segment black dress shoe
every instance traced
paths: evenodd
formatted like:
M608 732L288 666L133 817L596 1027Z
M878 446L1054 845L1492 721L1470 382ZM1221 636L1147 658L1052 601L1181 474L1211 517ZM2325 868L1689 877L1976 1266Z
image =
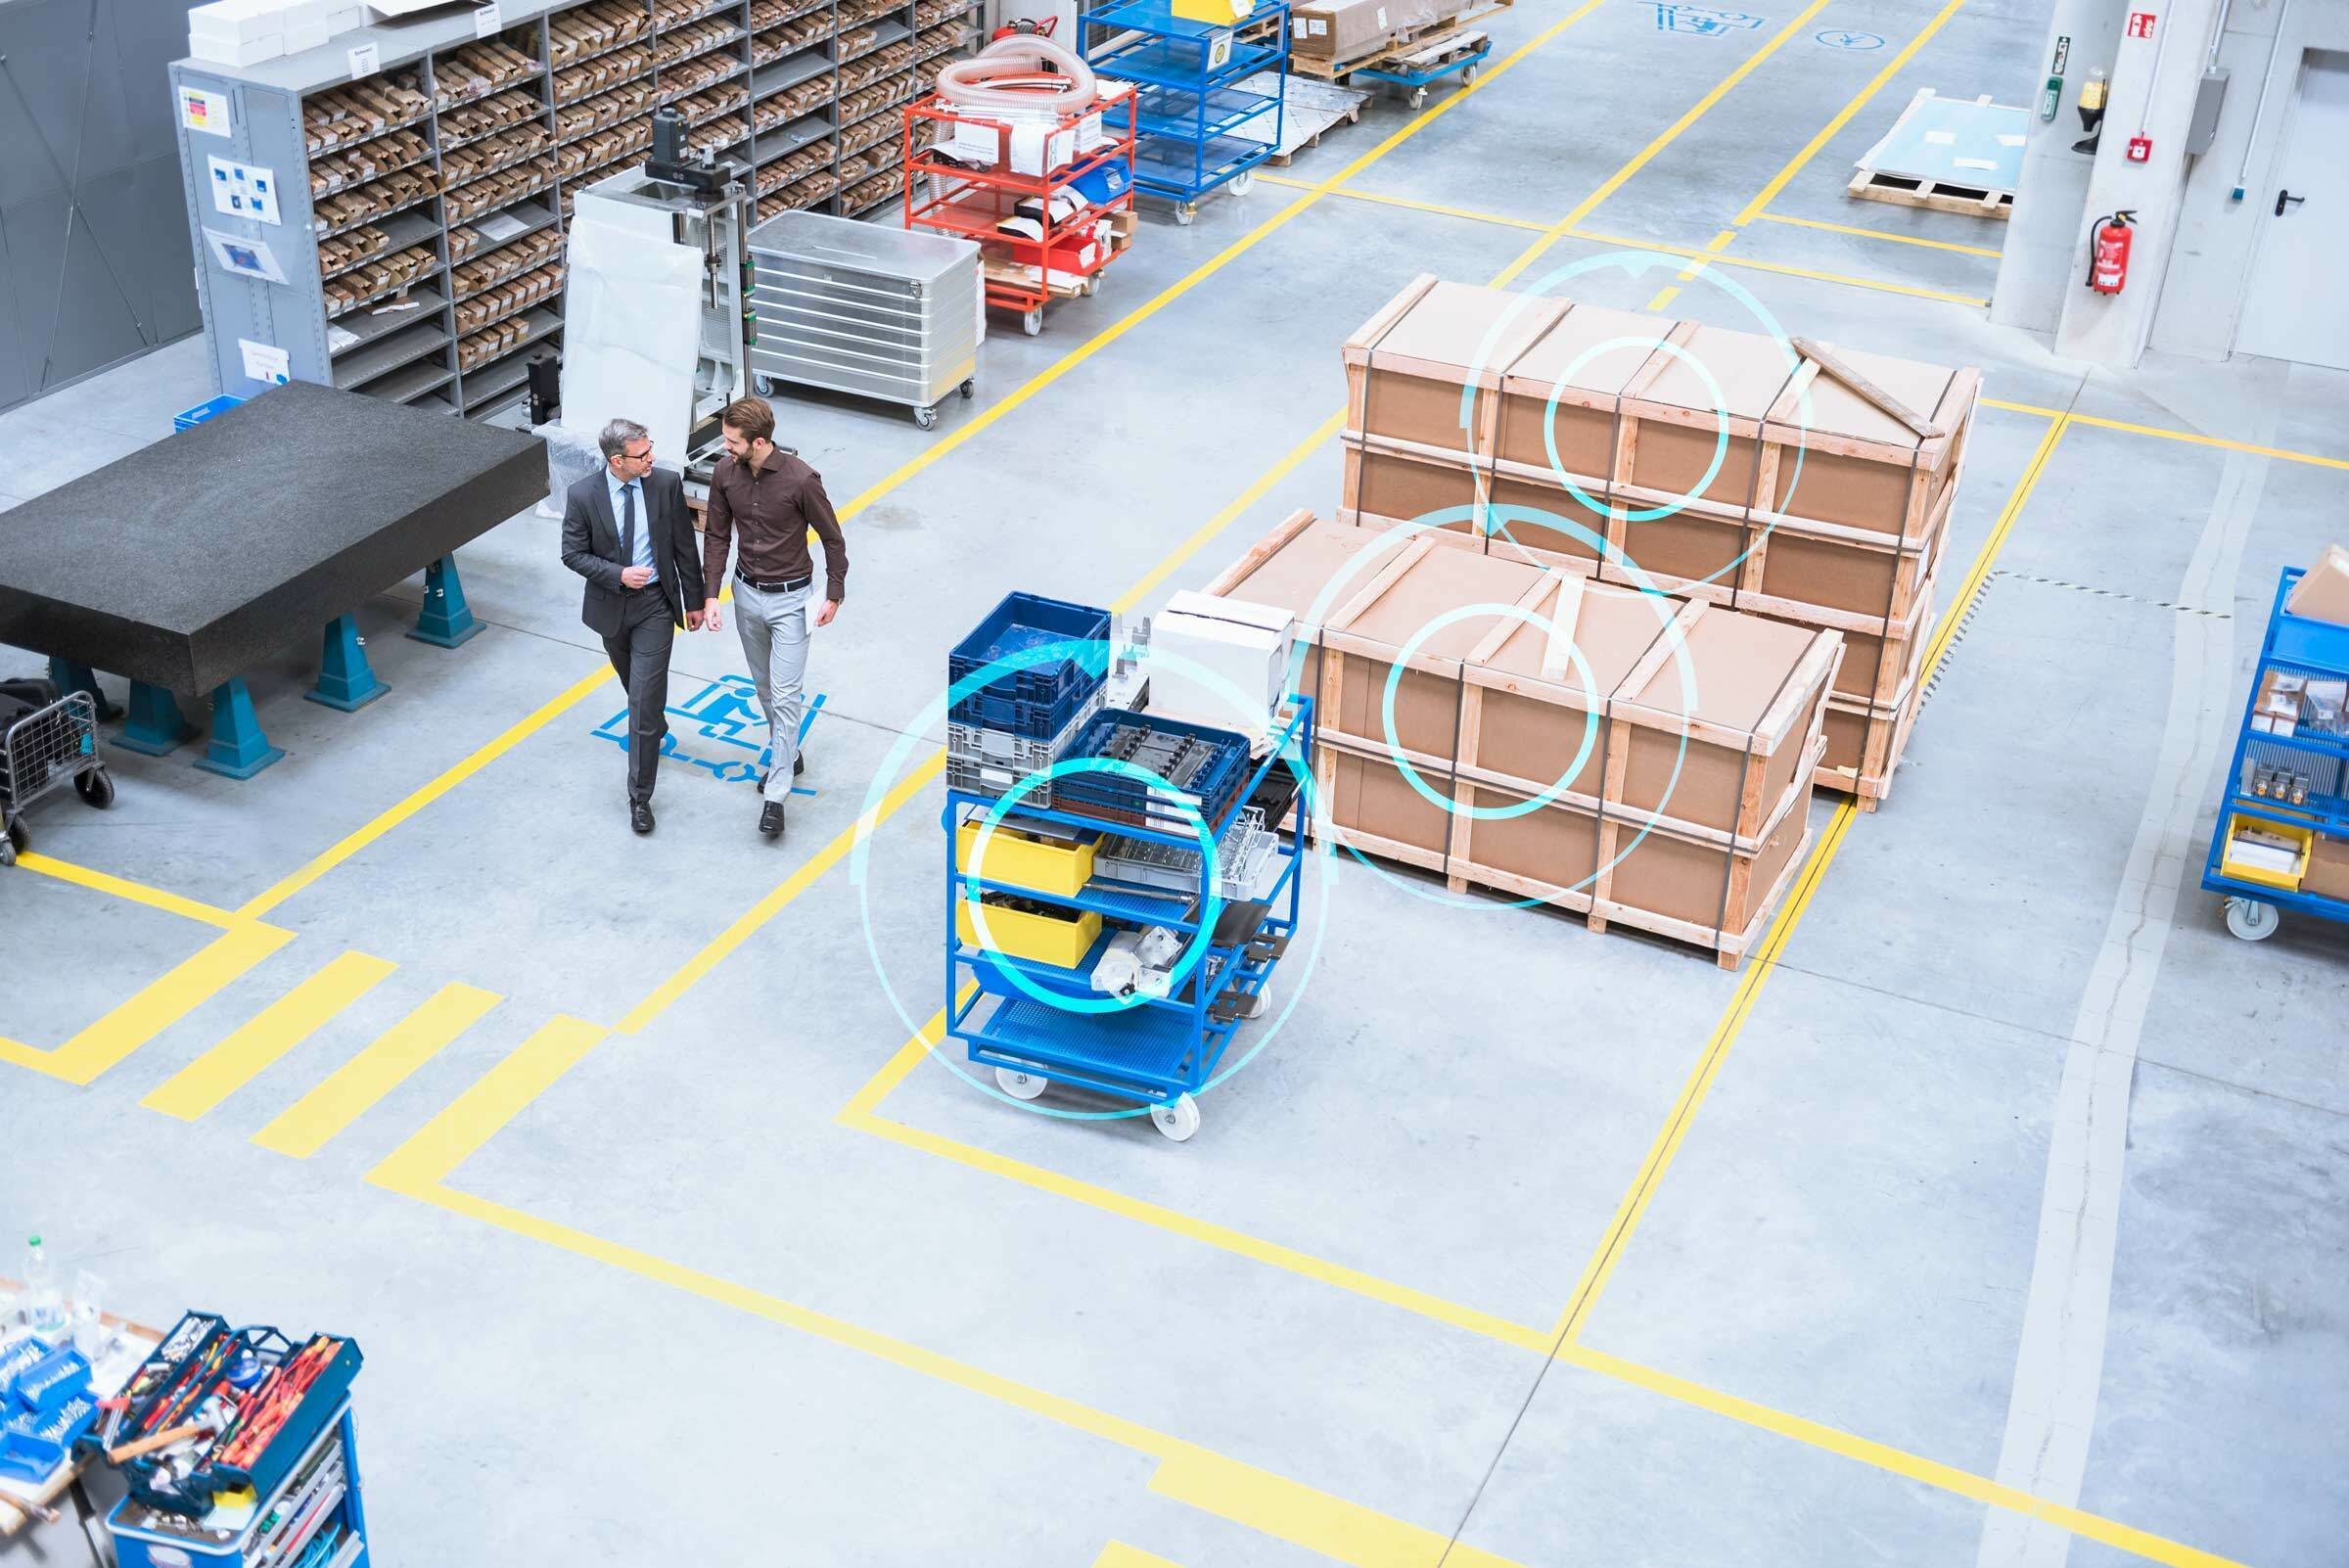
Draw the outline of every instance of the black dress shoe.
M806 760L804 755L797 755L795 759L793 773L795 779L806 772ZM757 785L760 790L763 791L771 774L763 771L758 776Z
M768 801L762 804L758 830L763 835L771 838L780 836L784 832L785 822L784 807L780 802Z
M631 802L630 807L631 827L637 835L648 835L653 832L655 824L654 814L648 802Z

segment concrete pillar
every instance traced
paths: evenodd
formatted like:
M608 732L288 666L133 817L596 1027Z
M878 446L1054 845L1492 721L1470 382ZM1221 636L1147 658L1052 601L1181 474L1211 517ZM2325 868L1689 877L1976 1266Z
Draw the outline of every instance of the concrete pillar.
M2072 264L2081 252L2093 159L2070 149L2084 134L2076 109L2080 90L2094 68L2103 68L2109 76L2124 22L2124 0L2054 0L2050 23L2031 73L2033 117L2026 144L2015 208L2009 220L1991 307L1994 322L2051 335L2057 331L2069 294L2086 273ZM2057 116L2051 121L2038 120L2039 89L2050 73L2059 38L2066 41L2067 59Z

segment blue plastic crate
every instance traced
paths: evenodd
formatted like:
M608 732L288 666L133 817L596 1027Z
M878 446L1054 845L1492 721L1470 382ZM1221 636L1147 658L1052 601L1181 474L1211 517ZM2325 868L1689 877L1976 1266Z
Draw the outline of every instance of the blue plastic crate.
M1250 775L1250 742L1236 733L1149 714L1116 710L1096 715L1069 747L1063 760L1113 757L1163 772L1134 748L1168 742L1183 743L1186 755L1199 761L1184 778L1169 778L1182 794L1197 800L1199 811L1213 830L1238 803L1238 794ZM1056 778L1054 808L1102 818L1149 831L1189 836L1195 832L1188 818L1159 787L1143 780L1103 771L1073 769Z
M951 721L1042 738L1055 735L1106 676L1109 663L1111 619L1108 611L1016 592L1009 595L949 653L948 687L981 673L991 664L1058 641L1084 644L1071 655L1005 673L965 694L949 709Z
M244 397L231 394L223 394L173 415L173 433L183 432L244 402Z
M2275 659L2279 662L2304 668L2349 673L2349 626L2291 614L2280 609L2275 617L2272 634Z
M23 1482L41 1482L66 1460L77 1440L93 1426L99 1408L85 1381L82 1389L42 1413L19 1416L0 1429L0 1474Z

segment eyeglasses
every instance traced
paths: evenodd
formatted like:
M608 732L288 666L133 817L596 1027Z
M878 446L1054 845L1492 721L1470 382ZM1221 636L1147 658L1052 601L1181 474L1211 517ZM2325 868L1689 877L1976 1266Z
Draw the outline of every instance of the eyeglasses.
M629 453L623 449L622 456L626 460L632 462L640 462L649 461L653 449L651 441L647 441L642 451Z

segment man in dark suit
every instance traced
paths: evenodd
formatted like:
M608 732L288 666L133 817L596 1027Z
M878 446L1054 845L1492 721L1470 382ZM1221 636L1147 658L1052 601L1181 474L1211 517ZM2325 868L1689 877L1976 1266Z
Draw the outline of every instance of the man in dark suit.
M616 418L598 436L607 471L576 482L567 493L562 543L564 565L585 578L581 620L600 636L627 695L630 720L627 795L633 832L649 835L655 825L650 804L666 723L668 674L675 628L700 629L705 599L702 563L678 474L653 470L653 444L644 426Z

